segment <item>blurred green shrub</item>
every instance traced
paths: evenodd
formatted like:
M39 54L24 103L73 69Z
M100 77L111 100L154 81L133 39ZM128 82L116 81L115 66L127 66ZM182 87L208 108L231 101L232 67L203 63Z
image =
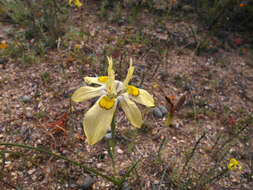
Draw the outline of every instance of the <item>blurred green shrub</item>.
M202 22L207 24L209 29L225 29L231 31L253 30L253 0L198 0L194 0L192 1L184 1L182 2L187 3L192 6L195 11L200 15L199 19L200 18Z
M42 40L47 46L51 47L55 47L57 39L62 36L64 32L61 24L67 18L65 13L67 9L64 9L66 2L62 2L55 0L43 0L39 1L33 0L29 1L19 0L7 0L3 1L0 1L0 9L3 16L6 21L12 23L21 27L24 32L25 38L29 40L33 39L38 42Z

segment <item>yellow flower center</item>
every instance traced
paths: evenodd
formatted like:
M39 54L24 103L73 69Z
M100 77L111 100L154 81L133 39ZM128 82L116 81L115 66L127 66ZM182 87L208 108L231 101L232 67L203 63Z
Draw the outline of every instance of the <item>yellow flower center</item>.
M127 89L128 94L135 96L138 96L139 94L139 89L133 86L129 85L128 84Z
M103 96L99 102L100 107L105 109L108 110L112 108L114 106L115 100L114 98L106 97L108 96Z
M100 76L102 77L98 77L98 80L103 83L106 83L107 79L108 81L108 76Z

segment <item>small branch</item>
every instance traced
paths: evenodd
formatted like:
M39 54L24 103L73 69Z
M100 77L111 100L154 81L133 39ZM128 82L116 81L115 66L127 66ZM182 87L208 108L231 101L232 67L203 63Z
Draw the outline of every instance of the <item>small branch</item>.
M161 151L165 143L167 138L165 136L162 140L161 144L160 144L158 152L158 157L160 161L161 159Z
M138 161L134 162L130 168L126 173L120 180L119 185L121 187L125 181L128 176L129 178L129 174L133 171L131 170L135 169L140 160L136 160Z
M64 156L60 155L54 153L43 149L37 148L31 146L19 144L7 143L0 143L0 146L11 146L23 148L37 151L43 153L51 155L57 158L63 159L64 160L68 162L86 170L89 172L99 176L117 185L120 185L120 182L116 179L114 177L110 177L103 174L92 168L86 166L80 163L69 159Z
M143 70L140 83L138 86L140 88L141 88L145 79L146 74L145 73Z
M1 183L14 189L17 189L15 186L6 182L1 179L0 178L0 183Z
M149 80L152 80L155 75L157 72L161 64L161 62L159 62L156 66L155 70L154 71Z
M187 159L180 175L180 177L183 173L189 162L192 158L197 148L197 147L202 139L206 136L206 132L204 132L201 136L196 142L195 145L190 154L188 158L187 156Z
M202 188L204 186L208 184L213 183L217 180L218 180L228 172L228 170L226 169L222 171L217 175L210 179L209 179L202 183L196 186L198 187L194 188L197 190Z

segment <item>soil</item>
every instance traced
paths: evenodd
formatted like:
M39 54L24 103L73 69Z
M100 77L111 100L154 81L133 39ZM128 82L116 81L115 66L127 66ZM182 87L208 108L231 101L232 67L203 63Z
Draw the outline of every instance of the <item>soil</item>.
M48 49L44 59L38 56L35 62L27 67L19 61L9 58L7 64L0 64L0 142L23 144L48 150L84 164L112 176L112 166L110 157L107 152L105 139L93 146L89 146L84 135L82 124L83 116L95 101L89 101L78 104L72 103L70 99L73 92L83 84L83 77L104 75L108 64L103 63L105 59L105 50L113 56L118 79L123 80L126 75L130 57L132 57L135 70L132 84L148 91L153 95L156 107L164 106L169 110L170 105L166 100L167 96L175 103L184 93L187 97L184 103L174 116L172 123L169 127L165 127L166 115L162 118L153 117L152 110L139 105L145 122L141 130L135 129L128 121L120 107L116 113L116 167L119 175L123 175L134 161L140 160L136 170L129 176L128 181L133 189L175 189L175 183L183 179L175 177L176 167L179 174L198 139L205 134L187 167L190 171L189 176L201 176L205 169L215 165L214 151L210 151L220 133L230 135L241 121L253 113L253 67L252 50L246 45L222 47L222 45L215 45L212 40L208 41L207 49L202 51L200 57L196 55L197 47L188 47L194 40L190 26L197 32L199 40L205 39L208 33L198 22L195 16L178 19L168 18L164 20L162 25L156 23L160 15L152 14L146 8L139 13L135 24L127 23L126 10L122 10L123 17L120 23L112 19L113 12L109 14L108 18L102 18L98 16L100 4L96 2L88 2L81 10L73 8L73 12L65 27L66 34L73 29L84 30L83 37L67 41L69 47L61 47L57 49ZM0 150L16 151L26 155L27 160L9 152L5 153L5 163L1 166L0 179L0 189L13 189L12 186L22 189L52 190L57 189L78 189L88 174L94 177L94 183L91 189L117 189L113 184L63 160L30 150L17 147L0 146ZM242 166L243 170L230 172L222 180L207 185L205 189L250 189L253 185L253 173L252 168L253 156L252 123L242 134L227 146L217 146L220 155L228 151L224 159L217 168L222 171L229 162L229 158L236 158ZM11 24L0 22L0 37L8 42L11 38L7 33L7 28L14 28ZM81 49L75 50L75 44L81 44ZM233 33L227 38L233 41ZM61 128L54 127L61 122ZM81 16L85 18L83 22Z

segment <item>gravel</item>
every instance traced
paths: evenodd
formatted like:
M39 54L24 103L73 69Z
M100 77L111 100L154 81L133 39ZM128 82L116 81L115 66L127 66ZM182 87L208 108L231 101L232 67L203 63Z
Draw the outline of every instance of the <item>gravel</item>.
M158 107L155 107L153 110L153 116L156 118L162 118L163 117L163 113L161 111Z

